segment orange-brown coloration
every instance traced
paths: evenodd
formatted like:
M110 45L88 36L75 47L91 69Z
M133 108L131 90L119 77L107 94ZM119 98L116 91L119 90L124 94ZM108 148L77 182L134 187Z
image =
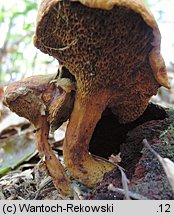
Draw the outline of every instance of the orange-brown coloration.
M154 40L153 29L148 26L144 21L141 16L133 11L121 6L108 10L94 9L85 7L77 2L69 3L62 1L56 5L44 16L37 30L37 38L35 45L45 52L55 57L68 68L71 73L76 77L77 83L77 87L85 101L86 97L100 91L104 88L111 92L108 96L108 106L114 107L114 111L122 123L135 120L138 116L142 114L147 106L150 97L157 92L159 84L153 75L153 71L149 62L149 54L153 49L152 43ZM123 106L128 109L122 109ZM132 103L133 100L137 103ZM58 49L65 47L64 49Z
M111 1L107 0L81 0L77 1L43 0L38 15L36 33L34 39L34 44L42 51L57 58L76 78L76 93L74 107L68 127L64 143L64 157L67 167L74 178L89 186L93 186L97 182L101 180L105 172L112 169L114 167L108 163L94 160L88 152L88 147L93 131L105 108L110 107L121 123L125 123L130 122L136 119L143 113L147 106L151 96L157 93L158 88L162 85L169 87L164 62L160 53L160 33L156 22L152 14L141 0L115 0ZM156 61L161 61L158 65Z
M40 157L42 157L48 171L51 176L52 176L54 184L62 193L68 195L72 195L71 186L70 188L71 183L66 175L63 167L59 161L56 157L48 142L48 138L50 129L50 125L55 128L56 128L69 118L69 116L72 110L74 97L71 92L67 93L62 90L60 91L53 81L53 83L50 82L56 78L55 74L51 75L41 76L35 76L25 79L21 81L15 82L8 87L5 93L4 104L8 106L11 110L15 112L19 115L26 118L32 122L36 128L36 141L37 147ZM58 113L58 116L54 114L54 113Z
M69 72L68 79L63 77L58 82L60 86L64 83L62 89L66 94L71 92L72 89L76 91L73 110L68 110L68 115L71 115L64 142L64 155L65 163L72 176L88 186L94 186L97 182L101 180L105 172L113 169L113 165L104 161L99 161L93 158L88 152L88 146L95 127L106 107L110 107L121 123L125 123L133 121L139 117L145 110L152 95L156 94L158 89L162 85L169 88L164 61L160 53L160 44L161 36L155 19L142 0L62 0L42 0L40 9L38 14L37 27L34 39L35 46L44 52L55 57ZM61 100L52 100L46 93L44 97L47 102L51 102L56 110L56 112L49 112L56 126L56 120L64 119L62 108L72 106L71 99L75 97L72 95L62 104ZM75 88L70 84L76 82ZM54 170L56 165L53 162ZM49 173L54 177L54 173Z

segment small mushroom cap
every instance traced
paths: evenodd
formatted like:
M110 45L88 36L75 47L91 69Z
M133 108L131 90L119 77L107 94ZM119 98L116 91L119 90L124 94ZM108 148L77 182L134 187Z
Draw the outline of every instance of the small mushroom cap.
M154 49L152 49L149 55L149 59L153 72L155 78L158 82L158 83L167 88L170 88L170 84L168 82L167 74L165 64L160 52L161 36L157 23L153 15L146 5L143 0L71 0L68 2L79 2L84 5L91 8L96 8L106 10L110 10L115 6L125 7L132 10L137 13L141 15L147 25L151 27L153 31L154 38L152 42ZM40 48L40 39L38 35L38 30L45 24L41 22L43 21L43 19L46 15L50 13L50 11L62 0L42 0L38 14L37 21L37 27L36 32L34 38L34 45L39 48Z
M64 122L68 119L72 111L74 99L74 89L72 92L70 87L75 85L70 81L65 82L61 77L57 82L57 73L54 74L34 76L26 78L20 81L15 82L8 86L5 92L3 103L20 116L24 117L31 121L34 125L37 124L38 118L41 116L47 116L47 119L53 130L55 130ZM59 85L58 81L61 83ZM68 89L68 92L65 90Z
M3 103L8 107L14 112L18 114L18 115L26 118L33 123L35 123L40 115L45 115L46 109L46 107L43 101L41 96L43 92L47 90L50 81L55 78L55 74L50 74L45 76L37 75L39 76L30 77L20 81L17 81L13 83L8 86L5 92L5 95Z

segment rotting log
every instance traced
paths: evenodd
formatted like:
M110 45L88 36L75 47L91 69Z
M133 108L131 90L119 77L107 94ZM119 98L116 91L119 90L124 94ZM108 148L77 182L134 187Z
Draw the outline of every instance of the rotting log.
M165 109L159 106L150 103L149 106L141 117L131 124L121 125L121 128L117 121L111 113L107 112L107 116L102 117L95 130L90 146L91 152L95 154L97 152L102 156L107 157L113 150L121 153L121 162L119 165L124 168L125 173L130 181L128 185L130 191L140 196L138 197L144 197L148 199L155 199L159 200L164 199L174 199L174 195L173 193L167 177L158 159L143 145L142 140L147 139L152 148L163 157L174 161L174 110L170 109ZM108 187L111 183L116 188L123 188L121 178L121 172L117 168L105 175L103 181L97 185L95 192L88 197L88 199L124 199L124 195L118 192L109 191Z

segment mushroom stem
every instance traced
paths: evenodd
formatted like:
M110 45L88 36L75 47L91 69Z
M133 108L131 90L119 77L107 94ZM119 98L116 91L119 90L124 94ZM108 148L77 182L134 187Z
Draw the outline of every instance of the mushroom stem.
M76 93L76 97L73 111L71 115L70 120L65 137L63 148L64 159L65 163L73 178L77 179L81 182L89 187L92 187L96 185L96 183L102 180L103 176L106 172L111 171L114 167L114 165L106 161L96 160L89 154L88 149L89 143L96 125L100 118L102 113L105 108L106 102L107 94L101 94L103 93L93 95L86 100L80 98L80 93Z
M63 194L70 196L72 195L71 185L71 181L67 178L66 174L62 165L59 161L55 155L48 142L48 138L49 132L50 127L47 121L47 117L45 116L40 116L38 119L37 123L35 123L35 125L38 129L36 132L36 143L40 156L44 158L44 161L46 165L46 167L48 171L52 177L53 178L53 182L56 188L60 190Z
M4 102L11 110L15 112L20 116L27 118L31 122L32 122L37 129L36 132L36 143L40 156L43 157L43 160L50 175L52 176L55 187L61 191L63 195L72 196L71 183L66 174L62 165L52 150L48 140L50 125L56 127L69 117L71 109L73 102L73 96L69 93L66 94L63 90L61 92L59 89L54 83L49 83L56 77L53 73L52 75L39 76L35 76L19 81L15 82L8 86L5 93Z

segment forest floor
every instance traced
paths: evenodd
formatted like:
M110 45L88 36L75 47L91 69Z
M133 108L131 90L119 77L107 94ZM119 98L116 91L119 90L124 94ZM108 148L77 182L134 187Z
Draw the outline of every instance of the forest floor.
M157 96L153 97L151 102L142 116L134 122L124 125L119 124L117 120L109 110L103 115L96 128L90 143L90 152L96 157L101 157L115 164L116 168L105 175L103 180L94 188L88 188L80 184L76 181L72 179L73 199L133 199L137 200L146 199L152 200L153 199L159 200L164 199L174 199L174 166L172 162L174 159L174 110L172 107L174 103L174 78L173 73L169 73L170 81L172 88L168 90L161 88ZM2 105L3 90L1 88L0 93L0 108L1 112L0 129L0 200L8 199L9 200L31 200L48 199L52 200L61 199L70 199L61 195L55 188L50 177L44 169L35 146L34 129L26 120L15 115ZM55 134L50 135L50 142L56 154L58 153L60 159L63 164L62 153L62 145L66 129L66 123L57 130ZM161 104L159 106L153 104L153 103Z

